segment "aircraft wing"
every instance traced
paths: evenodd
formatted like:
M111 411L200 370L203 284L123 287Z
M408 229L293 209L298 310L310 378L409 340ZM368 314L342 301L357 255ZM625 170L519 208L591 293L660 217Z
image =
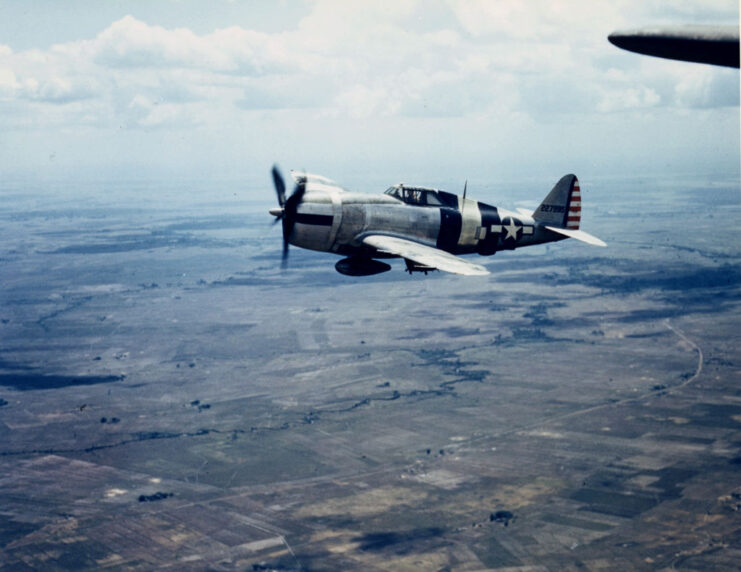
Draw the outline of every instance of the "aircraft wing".
M735 26L665 26L616 31L607 37L610 42L620 48L642 54L671 59L739 68L739 28Z
M465 275L485 275L490 273L483 266L469 262L445 251L422 244L409 239L382 235L369 235L362 239L363 243L374 248L382 253L395 255L412 261L416 263L450 273Z

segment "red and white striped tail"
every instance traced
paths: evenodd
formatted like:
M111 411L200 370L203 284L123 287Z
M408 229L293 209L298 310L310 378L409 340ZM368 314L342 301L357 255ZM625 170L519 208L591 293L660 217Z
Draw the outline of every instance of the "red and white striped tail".
M569 203L566 228L571 229L579 229L581 210L581 197L580 188L578 180L575 179Z

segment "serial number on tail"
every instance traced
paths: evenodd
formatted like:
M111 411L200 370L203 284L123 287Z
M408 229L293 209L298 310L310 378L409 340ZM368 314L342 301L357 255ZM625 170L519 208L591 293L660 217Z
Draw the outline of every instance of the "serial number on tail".
M563 213L566 211L566 207L561 205L556 205L542 204L540 207L540 212L544 212Z

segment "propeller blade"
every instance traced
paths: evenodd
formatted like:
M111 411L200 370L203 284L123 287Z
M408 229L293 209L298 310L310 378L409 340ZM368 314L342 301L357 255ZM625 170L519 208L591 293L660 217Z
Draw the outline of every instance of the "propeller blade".
M275 189L280 206L283 207L286 201L285 192L285 185L284 180L276 164L274 164L271 170Z
M291 236L295 222L298 206L305 192L305 183L301 182L296 185L294 192L291 195L285 202L284 209L284 215L283 219L284 223L284 240L288 241Z
M306 191L306 179L303 177L298 179L297 183L293 192L285 201L283 208L283 213L280 218L283 224L283 242L282 267L284 269L287 265L289 242L293 232L298 207Z
M286 238L286 232L287 222L284 218L283 223L283 235L284 233L283 247L281 263L281 268L284 269L287 267L288 256L289 250L289 243Z

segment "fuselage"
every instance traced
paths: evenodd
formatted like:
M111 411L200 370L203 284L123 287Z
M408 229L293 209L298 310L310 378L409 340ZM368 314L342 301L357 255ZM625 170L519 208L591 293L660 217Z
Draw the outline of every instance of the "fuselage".
M296 222L289 243L304 248L335 253L345 256L370 256L378 258L383 256L362 243L363 237L372 234L408 238L453 254L477 253L483 255L491 255L497 251L559 240L563 238L544 228L526 214L513 212L439 190L401 185L395 185L382 194L370 194L347 191L323 182L309 181L304 195L297 211Z

